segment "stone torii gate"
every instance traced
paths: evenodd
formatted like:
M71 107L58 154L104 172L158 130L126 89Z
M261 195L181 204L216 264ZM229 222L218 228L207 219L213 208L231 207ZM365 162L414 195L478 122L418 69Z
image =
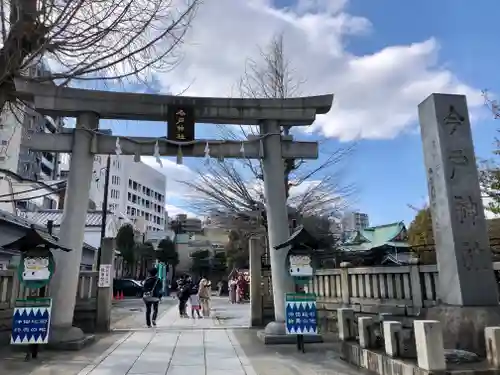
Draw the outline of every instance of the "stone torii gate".
M205 146L209 144L211 156L223 158L261 158L263 163L264 184L270 249L288 239L289 235L285 188L283 180L284 172L283 158L317 159L318 155L318 142L297 142L280 134L280 125L296 126L313 124L317 114L329 113L333 102L333 95L328 95L286 99L245 99L189 97L110 92L68 88L16 80L16 89L19 96L33 103L36 111L45 115L77 118L75 130L59 134L34 134L22 144L32 150L53 152L72 153L63 218L59 235L61 243L74 250L68 253L55 254L58 270L54 275L51 290L54 305L51 336L53 342L58 343L79 340L84 336L80 329L72 326L84 230L92 173L94 154L114 154L118 137L120 142L122 153L128 155L154 155L157 148L161 156L176 156L179 147L158 138L130 137L124 138L96 133L100 119L117 119L159 121L166 122L169 106L188 106L194 109L194 118L198 123L260 125L261 140L231 141L199 140L183 152L184 156L201 157L205 155ZM271 251L272 280L274 293L275 321L266 327L266 331L271 334L284 333L285 312L284 293L293 291L293 284L285 268L285 252ZM245 151L244 155L239 151L243 142Z

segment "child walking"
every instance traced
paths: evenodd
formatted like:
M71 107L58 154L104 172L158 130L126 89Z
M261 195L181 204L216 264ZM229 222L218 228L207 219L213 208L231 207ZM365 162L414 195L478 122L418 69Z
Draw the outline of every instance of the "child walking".
M189 301L191 308L191 316L194 320L195 316L195 311L196 313L198 318L202 318L201 313L200 315L201 305L200 300L198 295L197 294L193 294L189 296Z

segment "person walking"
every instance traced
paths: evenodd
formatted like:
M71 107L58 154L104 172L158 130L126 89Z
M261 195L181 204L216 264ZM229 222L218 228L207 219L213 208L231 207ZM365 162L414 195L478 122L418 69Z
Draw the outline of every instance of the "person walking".
M201 313L200 315L201 306L200 299L198 295L199 294L191 294L189 297L189 302L191 309L191 316L194 320L195 316L195 311L196 313L198 318L202 318Z
M211 282L207 279L204 277L202 277L199 283L198 294L200 301L202 311L202 315L205 317L209 317L210 315L210 308L211 286Z
M162 295L162 286L160 280L157 275L158 271L155 267L149 271L149 277L144 281L143 290L143 300L146 306L146 323L149 328L152 326L156 326L156 321L158 313L159 303L161 299Z
M179 305L178 304L179 310L179 314L181 318L187 317L186 308L188 300L191 294L192 288L192 284L187 278L182 281L179 287L178 293Z
M244 301L244 294L245 282L244 278L242 274L238 275L236 292L237 296L237 303L243 303Z
M229 293L230 301L232 304L236 303L236 294L237 282L234 277L229 280Z

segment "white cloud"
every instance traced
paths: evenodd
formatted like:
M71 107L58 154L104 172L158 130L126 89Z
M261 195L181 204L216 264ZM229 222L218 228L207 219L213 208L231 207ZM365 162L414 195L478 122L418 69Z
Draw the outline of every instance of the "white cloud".
M372 139L390 138L410 129L415 122L417 113L417 105L433 92L462 93L467 94L469 105L473 107L482 104L480 92L464 84L438 61L439 43L433 37L410 44L390 46L366 55L356 55L348 51L348 38L369 38L372 28L376 29L378 25L372 25L368 19L349 14L346 7L349 0L298 0L295 6L284 9L274 9L270 0L219 0L204 2L201 6L186 39L183 62L171 73L161 76L161 83L171 92L181 92L189 85L186 95L223 96L238 95L236 84L244 69L246 58L258 56L258 46L265 46L276 33L284 32L287 53L298 76L307 80L302 89L303 93L309 95L334 92L336 96L333 109L328 115L320 117L312 129L321 132L327 136L350 140L358 137Z

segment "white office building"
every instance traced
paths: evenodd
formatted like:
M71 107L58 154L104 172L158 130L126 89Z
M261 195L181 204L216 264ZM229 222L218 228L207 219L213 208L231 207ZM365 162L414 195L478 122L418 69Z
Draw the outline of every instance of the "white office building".
M369 219L368 214L359 212L346 212L343 216L341 222L343 232L351 232L367 228L369 227Z
M128 219L137 225L141 232L150 231L155 232L167 230L167 222L165 206L166 176L160 172L144 163L134 161L134 156L128 155L111 155L111 166L109 178L108 201L108 209L119 217ZM90 190L90 199L96 209L102 209L104 197L104 190L106 171L107 155L96 155L94 159L93 177ZM66 177L69 173L70 156L64 154L63 159L61 175Z

